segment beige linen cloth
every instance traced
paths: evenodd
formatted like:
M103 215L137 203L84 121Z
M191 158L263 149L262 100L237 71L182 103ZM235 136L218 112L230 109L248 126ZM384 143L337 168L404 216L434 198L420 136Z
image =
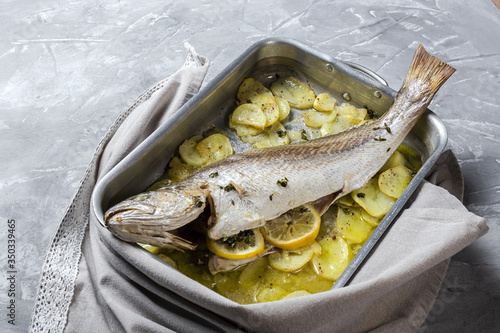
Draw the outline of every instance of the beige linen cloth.
M117 120L99 146L83 180L50 245L44 265L32 317L31 332L257 332L414 332L422 325L437 295L449 263L449 258L488 231L485 220L467 211L459 199L463 194L461 173L455 158L451 152L444 153L427 180L419 188L408 204L408 208L399 216L351 281L346 287L317 294L275 302L247 305L239 305L198 284L138 247L121 241L100 225L90 206L91 192L96 182L128 153L195 94L202 82L209 62L187 45L189 54L186 63L179 71L149 89Z

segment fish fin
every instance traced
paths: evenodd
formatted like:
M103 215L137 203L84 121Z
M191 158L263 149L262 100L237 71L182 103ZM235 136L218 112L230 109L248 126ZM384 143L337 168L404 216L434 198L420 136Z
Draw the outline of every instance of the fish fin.
M147 229L141 231L139 226L137 233L131 233L119 228L114 228L113 225L110 229L114 235L122 240L127 242L148 244L154 246L178 250L182 251L185 250L196 250L197 245L188 240L185 239L168 231L159 229L153 230Z
M321 198L314 200L316 201L311 202L311 204L318 212L320 216L322 216L340 195L342 193L342 189L338 191L325 196Z
M403 84L403 87L409 87L413 81L422 80L427 83L430 95L429 101L449 77L455 72L455 68L442 61L436 57L429 54L420 43L414 56L408 73Z

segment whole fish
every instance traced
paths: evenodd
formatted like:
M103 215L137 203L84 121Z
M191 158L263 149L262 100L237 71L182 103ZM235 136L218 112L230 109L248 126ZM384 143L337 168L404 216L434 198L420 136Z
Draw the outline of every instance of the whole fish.
M197 219L207 206L211 208L206 228L208 237L215 239L234 235L241 231L261 227L269 220L305 203L312 202L322 214L338 197L364 186L370 178L374 176L404 139L424 112L435 94L445 81L454 73L455 69L437 58L428 54L419 44L407 75L389 110L381 117L362 126L337 134L299 143L276 147L256 149L230 156L216 163L206 166L173 186L141 194L126 200L109 209L105 215L106 224L110 231L123 240L179 249L192 249L196 246L178 235L178 229Z

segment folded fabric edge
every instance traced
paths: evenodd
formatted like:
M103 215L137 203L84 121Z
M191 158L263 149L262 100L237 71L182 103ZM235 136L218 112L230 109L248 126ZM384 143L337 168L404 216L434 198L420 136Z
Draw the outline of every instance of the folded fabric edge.
M126 110L120 114L101 140L96 148L89 164L70 203L56 229L51 239L43 261L32 310L29 328L29 332L62 332L66 325L68 312L74 292L75 283L78 273L78 264L82 256L81 247L89 221L90 197L97 178L97 167L102 154L109 141L129 114L138 106L150 98L154 92L168 80L170 76L151 86L138 96ZM179 71L187 67L200 67L208 65L208 59L199 55L187 41L184 45L188 51L186 59ZM87 212L87 213L74 215L75 210Z

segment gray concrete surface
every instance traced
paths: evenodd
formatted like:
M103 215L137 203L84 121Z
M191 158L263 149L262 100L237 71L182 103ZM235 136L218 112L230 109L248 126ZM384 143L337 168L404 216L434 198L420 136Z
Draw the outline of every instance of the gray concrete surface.
M429 51L453 65L458 71L442 89L430 107L444 120L449 132L449 147L458 156L465 180L465 204L469 210L486 218L490 229L489 233L453 257L440 294L421 332L496 332L500 324L500 59L500 10L489 0L465 1L441 0L315 1L171 1L90 0L78 1L5 0L0 3L0 210L1 225L0 246L0 331L25 332L28 326L44 255L52 236L72 197L100 139L119 114L147 87L175 71L183 63L186 53L183 44L186 40L211 61L206 83L255 41L272 36L295 38L337 58L358 63L373 70L386 79L393 89L400 86L417 43L423 43ZM8 325L8 221L15 220L16 252L16 326Z

